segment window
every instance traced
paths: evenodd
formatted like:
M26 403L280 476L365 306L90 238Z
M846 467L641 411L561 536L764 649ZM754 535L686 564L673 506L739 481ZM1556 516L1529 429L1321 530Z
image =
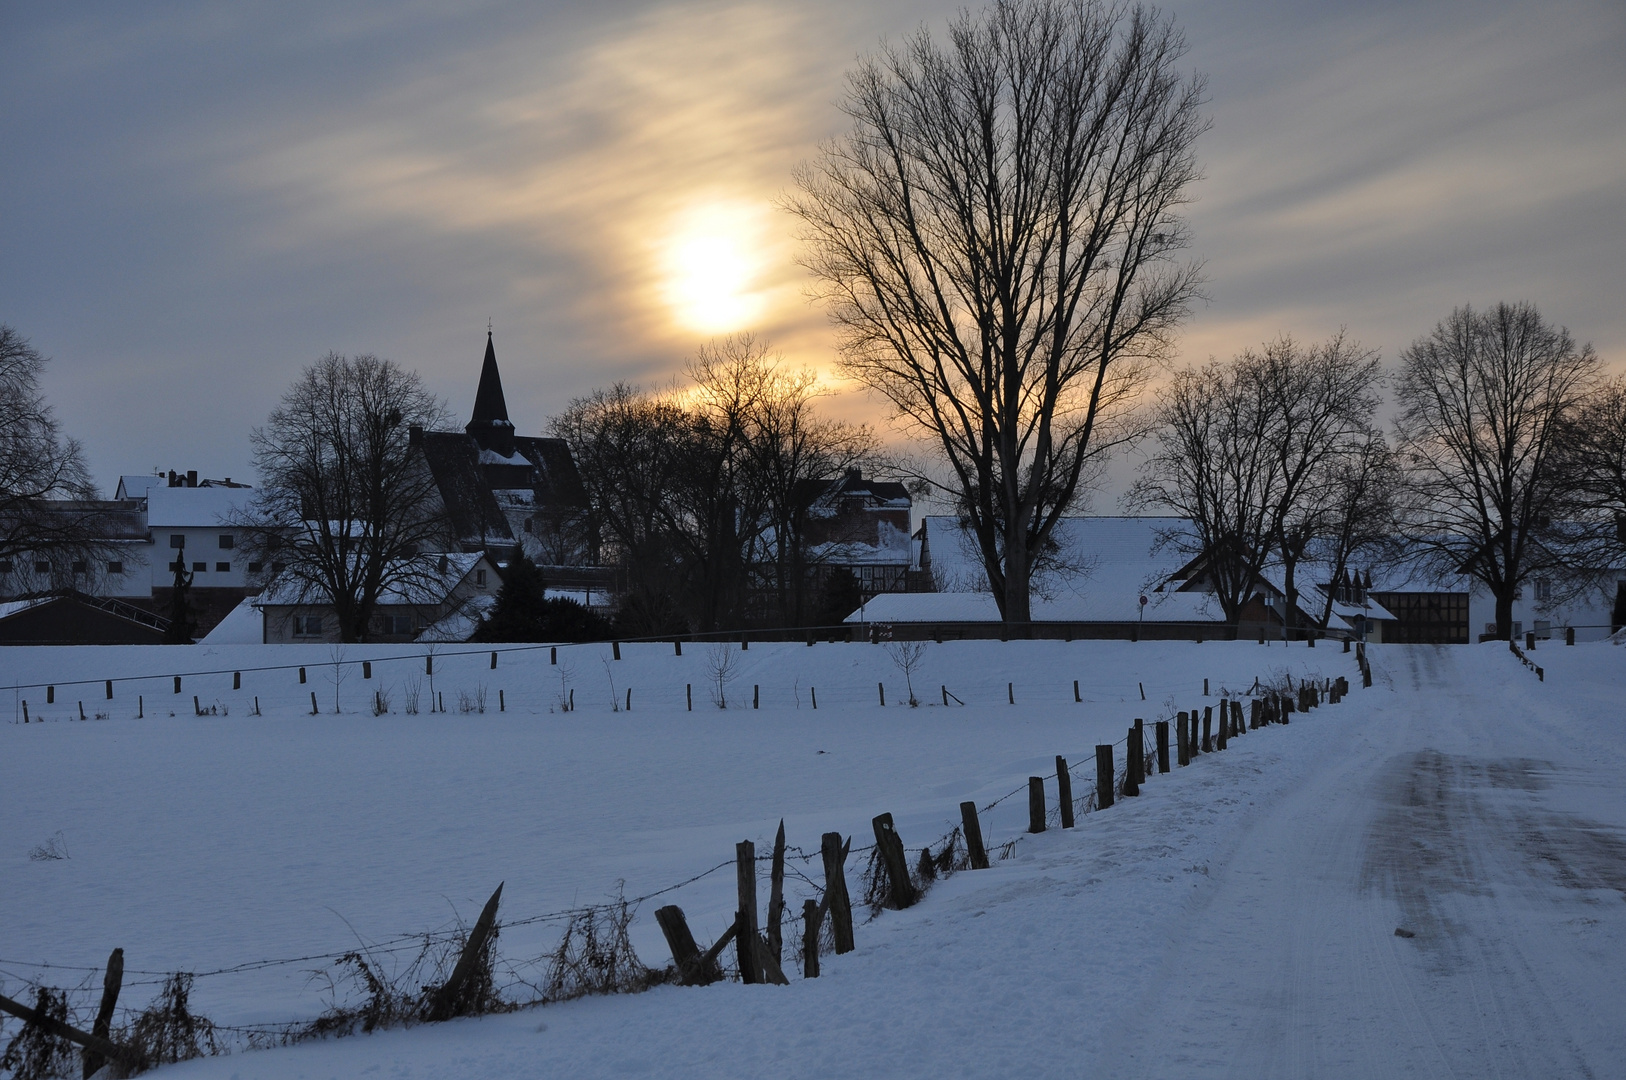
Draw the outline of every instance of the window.
M1535 593L1535 598L1538 603L1546 603L1550 602L1551 596L1551 583L1549 579L1545 578L1537 578L1534 583Z
M234 534L220 534L218 541L220 549L227 550L234 548Z
M257 574L261 572L262 567L262 563L258 562L249 562L247 569L250 574Z
M122 561L109 561L107 565L107 574L122 574L124 571Z
M523 531L526 533L534 533L534 519L529 517L523 520Z
M192 564L192 572L206 572L208 564L203 561L197 561Z
M173 572L184 568L184 563L178 560L167 563L169 571Z
M295 615L293 619L293 637L320 637L322 633L323 617L319 615Z
M184 549L185 545L185 534L171 534L169 538L169 546L173 549Z
M414 633L413 619L412 615L384 615L382 619L382 634L393 636L410 636Z
M1534 621L1534 631L1537 637L1545 640L1551 638L1551 624L1550 620L1541 620L1539 619Z
M82 575L87 574L88 570L86 561L81 560L77 560L72 563L72 573L76 575Z
M231 562L217 562L215 565L216 572L225 573L230 572L231 568Z
M50 562L41 560L34 563L34 569L36 573L45 574L49 573L51 569Z
M476 569L476 585L483 587L486 583L486 571L483 569Z

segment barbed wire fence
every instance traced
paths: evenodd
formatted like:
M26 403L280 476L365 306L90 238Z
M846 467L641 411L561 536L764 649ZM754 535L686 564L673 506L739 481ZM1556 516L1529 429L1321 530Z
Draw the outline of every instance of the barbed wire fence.
M846 900L846 869L858 866L866 921L918 900L939 880L1012 857L1026 835L1075 825L1077 819L1137 794L1139 786L1240 736L1347 695L1348 681L1278 671L1254 678L1247 691L1220 686L1218 724L1209 705L1200 728L1196 711L1175 710L1171 703L1198 692L1195 684L1157 686L1162 713L1148 728L1138 724L1113 743L1095 744L1093 754L1057 756L1057 769L979 805L962 803L962 821L920 848L897 841L889 813L874 819L876 842L854 847L848 836L832 868L827 842L816 852L783 843L783 823L775 853L728 858L685 879L636 896L554 911L496 920L500 886L473 927L458 917L441 926L347 949L250 960L193 973L124 967L119 949L107 968L0 958L0 978L20 982L36 1003L19 1011L9 997L0 1003L25 1020L0 1057L0 1074L30 1080L67 1068L73 1046L123 1053L126 1072L202 1055L263 1048L477 1013L507 1011L593 993L633 992L669 982L782 981L785 944L802 977L817 977L819 956L851 950L852 926L846 926L847 949L831 916L833 893ZM651 969L637 955L626 932L642 906L731 869L741 883L741 911L696 968L668 931L674 962ZM299 967L328 1003L318 1016L273 1023L216 1024L190 1011L189 994L195 981ZM984 848L979 818L1026 791L1030 799L1029 830ZM504 958L495 947L502 930L549 924L563 925L556 948L530 957ZM942 702L1016 701L1014 683L983 679L942 691ZM770 926L755 925L756 866L774 867ZM856 687L829 687L828 705L885 705L884 681L875 697ZM563 648L563 645L433 652L429 658L490 655L493 668L499 653ZM154 1002L141 1009L115 1004L122 988L158 987ZM298 664L164 676L176 679L230 675L240 685L241 671L291 671ZM1091 688L1095 697L1128 697L1128 681L1120 686ZM722 959L722 949L728 937L745 941L732 963ZM424 660L420 652L353 663ZM1355 649L1364 683L1371 684L1364 647ZM1171 761L1170 723L1177 722L1178 766ZM808 865L822 858L825 881L816 880ZM790 913L797 898L804 904L802 925ZM800 703L801 686L776 690ZM1147 701L1146 687L1136 681L1134 697ZM449 1012L434 1003L459 997ZM759 707L761 687L753 687L753 707ZM1074 682L1074 701L1088 701Z

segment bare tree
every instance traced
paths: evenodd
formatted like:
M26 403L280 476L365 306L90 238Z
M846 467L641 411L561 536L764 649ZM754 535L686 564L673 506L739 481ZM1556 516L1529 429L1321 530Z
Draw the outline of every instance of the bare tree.
M1261 384L1272 410L1267 449L1274 455L1276 484L1270 511L1274 550L1284 572L1285 616L1290 631L1296 621L1300 595L1296 572L1312 543L1327 532L1342 499L1348 495L1342 483L1349 459L1360 454L1371 438L1382 373L1376 352L1362 348L1341 330L1325 343L1305 347L1284 335L1258 353L1245 353L1241 362Z
M1198 291L1199 267L1173 260L1188 238L1177 211L1197 173L1192 146L1207 124L1200 114L1203 81L1178 73L1185 42L1172 23L1145 7L1112 5L1095 0L997 0L984 13L959 15L942 45L925 30L863 62L850 77L845 109L854 128L797 175L800 192L788 205L805 225L806 257L839 329L844 370L883 396L940 449L1005 621L1022 624L1030 619L1031 560L1113 450L1141 433L1130 408Z
M64 571L75 561L84 562L104 554L108 507L95 503L96 494L78 441L61 435L60 425L38 384L47 360L12 327L0 323L0 561L19 565L32 557L51 563L54 569ZM60 575L54 572L47 580L53 585ZM20 572L18 580L35 580Z
M1514 595L1535 574L1566 569L1565 551L1550 541L1552 521L1564 508L1568 482L1557 465L1561 431L1596 384L1600 364L1590 345L1577 346L1567 329L1548 326L1534 305L1501 303L1483 312L1461 307L1402 352L1397 426L1408 500L1409 539L1440 571L1466 573L1483 583L1495 598L1496 635L1510 638Z
M378 599L390 590L439 592L444 572L437 553L445 550L451 534L438 488L421 454L411 444L410 428L443 425L449 416L444 404L424 388L418 376L378 357L328 355L304 371L251 441L261 486L240 523L254 552L295 602L333 605L343 642L366 641Z
M1626 564L1626 377L1617 376L1597 389L1579 404L1564 434L1564 461L1570 494L1568 515L1587 526L1589 561L1601 566Z
M1269 449L1271 406L1260 381L1248 378L1239 366L1212 361L1203 367L1175 372L1156 412L1156 447L1127 498L1132 505L1169 510L1192 523L1189 535L1182 531L1161 538L1189 555L1203 557L1201 570L1228 623L1238 624L1244 606L1255 596L1273 538L1277 460Z
M1323 630L1329 625L1338 584L1349 577L1354 560L1360 553L1379 550L1393 541L1397 531L1400 475L1397 460L1381 433L1374 431L1334 463L1328 497L1325 501L1321 529L1315 541L1315 554L1331 571L1331 580L1317 624Z
M1304 345L1285 335L1257 350L1246 350L1227 363L1175 374L1158 415L1158 446L1130 497L1142 506L1167 508L1192 521L1194 533L1171 538L1191 555L1197 555L1228 621L1236 622L1273 556L1284 569L1285 618L1291 626L1300 598L1296 571L1314 542L1334 527L1344 492L1340 476L1370 441L1381 372L1376 354L1339 332L1324 343Z

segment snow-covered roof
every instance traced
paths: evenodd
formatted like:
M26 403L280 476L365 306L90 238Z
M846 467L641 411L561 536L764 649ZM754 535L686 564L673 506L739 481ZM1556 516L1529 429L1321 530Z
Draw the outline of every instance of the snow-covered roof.
M264 639L264 626L263 615L255 606L255 598L247 598L242 601L202 638L200 643L212 645L225 644L261 644Z
M252 488L200 487L170 487L166 485L151 487L147 493L147 520L149 529L224 527L247 508L255 493Z
M415 640L422 642L449 643L466 642L471 638L481 621L496 604L496 595L482 595L471 598L469 602L423 629Z
M1169 539L1191 531L1187 520L1175 517L1096 516L1064 518L1054 530L1055 549L1047 555L1051 566L1034 575L1034 593L1038 599L1060 603L1071 598L1085 602L1095 614L1080 617L1111 620L1139 618L1139 596L1149 596L1147 618L1152 618L1154 605L1175 605L1169 610L1182 609L1187 602L1174 600L1173 590L1154 590L1188 559ZM942 592L986 592L986 576L974 537L953 517L927 517L923 523L934 579ZM1185 611L1164 618L1186 619L1194 616Z
M1223 621L1219 609L1208 594L1194 593L1163 594L1156 604L1149 602L1143 617L1139 612L1138 593L1131 607L1114 598L1095 602L1079 595L1053 600L1034 599L1030 608L1033 622L1111 622L1182 623ZM994 597L988 593L956 592L948 593L890 593L877 595L846 619L846 623L971 622L1000 622L1000 614Z
M385 588L379 595L378 604L385 606L405 605L426 606L442 603L486 557L481 553L459 553L425 556L431 560L445 559L446 571L414 576L418 579L408 583L398 583ZM256 607L301 605L313 603L303 592L300 583L280 576L252 601Z

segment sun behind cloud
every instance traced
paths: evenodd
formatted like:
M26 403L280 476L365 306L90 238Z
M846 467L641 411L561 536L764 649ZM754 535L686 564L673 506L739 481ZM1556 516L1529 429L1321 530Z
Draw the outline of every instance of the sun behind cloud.
M764 268L761 212L742 200L713 200L692 205L677 216L663 248L661 277L663 297L675 321L683 327L706 334L728 333L748 329L763 315L768 302L760 287Z

